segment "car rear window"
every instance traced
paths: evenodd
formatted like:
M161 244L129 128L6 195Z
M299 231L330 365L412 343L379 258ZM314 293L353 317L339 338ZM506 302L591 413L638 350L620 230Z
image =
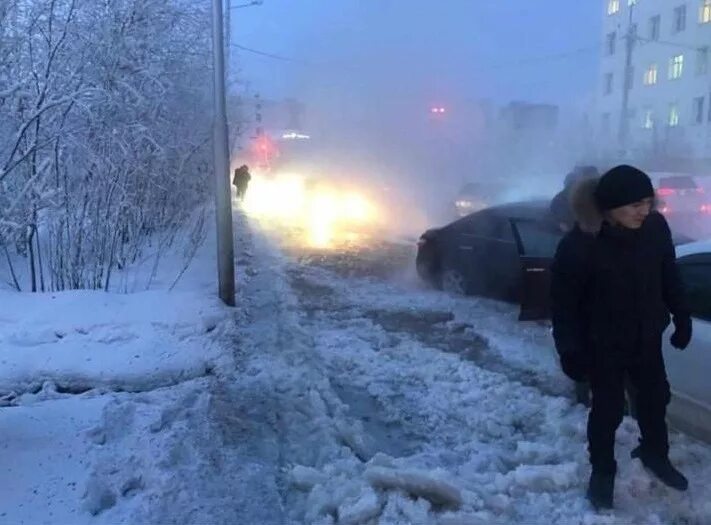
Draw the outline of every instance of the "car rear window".
M690 176L676 176L672 177L664 177L659 180L659 188L665 188L681 190L686 189L696 189L697 185L694 179Z

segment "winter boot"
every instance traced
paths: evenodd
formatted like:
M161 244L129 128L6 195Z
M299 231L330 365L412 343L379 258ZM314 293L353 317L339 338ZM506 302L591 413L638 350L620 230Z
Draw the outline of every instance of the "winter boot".
M613 499L615 474L602 473L593 471L591 475L587 495L588 499L596 510L613 509Z
M640 459L645 467L649 470L661 481L666 485L680 491L686 491L688 488L688 480L682 473L673 466L667 456L657 456L645 453L641 445L631 451L631 457Z

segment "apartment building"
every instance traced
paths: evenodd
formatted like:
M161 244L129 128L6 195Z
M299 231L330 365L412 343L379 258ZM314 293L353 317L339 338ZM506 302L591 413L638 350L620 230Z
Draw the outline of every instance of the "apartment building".
M711 159L711 0L603 0L604 18L602 41L602 57L597 98L597 142L607 155L625 155L637 158L663 157L684 159ZM623 117L627 119L627 130L624 129ZM629 81L624 81L628 71ZM625 113L625 93L627 100Z

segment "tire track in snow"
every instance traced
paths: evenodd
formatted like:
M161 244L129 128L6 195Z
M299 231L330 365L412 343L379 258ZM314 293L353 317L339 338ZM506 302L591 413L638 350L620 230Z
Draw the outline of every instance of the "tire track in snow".
M319 280L316 273L297 267L292 267L289 274L292 287L297 293L302 306L312 319L316 315L327 315L335 320L362 317L368 319L374 324L386 331L404 338L413 338L425 345L446 352L455 354L485 370L502 374L510 380L538 390L544 395L559 396L568 395L570 389L559 382L552 382L549 377L532 370L523 369L507 361L491 349L487 338L481 335L470 325L454 322L454 316L451 311L429 310L408 310L378 309L374 307L364 308L351 302L338 290Z

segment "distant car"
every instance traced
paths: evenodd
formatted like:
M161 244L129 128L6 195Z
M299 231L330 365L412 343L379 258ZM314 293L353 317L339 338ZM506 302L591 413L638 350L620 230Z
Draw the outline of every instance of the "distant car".
M656 191L658 199L658 208L661 213L670 218L679 215L695 215L702 214L711 215L711 202L707 197L703 188L697 184L696 180L691 175L671 175L659 177L656 183Z
M497 190L495 185L484 183L466 183L459 191L454 201L455 216L462 217L481 210L491 205L495 199Z
M688 236L695 239L703 239L711 236L711 199L693 176L680 174L665 174L654 177L659 211L664 214L673 229L684 233Z

